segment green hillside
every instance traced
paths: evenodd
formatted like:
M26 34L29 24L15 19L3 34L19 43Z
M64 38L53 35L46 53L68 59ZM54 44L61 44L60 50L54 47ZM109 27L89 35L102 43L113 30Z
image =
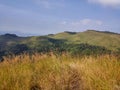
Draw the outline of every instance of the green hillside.
M81 32L77 32L79 33L73 32L68 32L68 31L56 34L52 34L43 36L38 36L24 37L20 37L14 34L10 34L0 35L0 58L4 56L14 54L18 54L26 52L29 53L38 52L47 53L53 51L51 52L57 53L68 52L71 54L80 54L81 56L86 55L91 55L104 54L113 52L120 52L120 34L118 34L110 32L99 32L101 31L87 30L89 31Z
M6 34L4 35L0 35L0 50L5 50L10 47L23 41L24 40L26 39L23 37L19 37L14 34Z
M88 31L76 33L65 32L56 34L54 35L49 36L49 37L57 39L63 39L67 40L67 43L75 43L73 44L87 43L91 45L103 46L111 50L117 50L115 49L120 48L120 34L118 34L110 32L103 32L91 30L88 30Z
M115 50L118 48L120 48L120 34L117 34L109 32L103 32L91 30L87 30L89 31L74 33L76 32L64 32L56 34L49 35L43 36L39 36L23 37L19 37L14 34L10 34L0 35L0 47L2 48L6 48L13 45L18 44L24 44L30 47L31 48L33 48L37 46L51 45L57 42L61 42L60 41L70 44L77 44L86 43L91 45L102 46L108 48L106 49Z

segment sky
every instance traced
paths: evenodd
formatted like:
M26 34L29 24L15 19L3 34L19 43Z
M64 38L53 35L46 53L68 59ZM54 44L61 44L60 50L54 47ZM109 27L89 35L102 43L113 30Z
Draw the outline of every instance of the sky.
M52 34L61 32L66 31L78 32L82 32L86 30L90 30L109 31L119 33L120 33L120 0L0 0L0 33L12 33L24 35L41 35Z

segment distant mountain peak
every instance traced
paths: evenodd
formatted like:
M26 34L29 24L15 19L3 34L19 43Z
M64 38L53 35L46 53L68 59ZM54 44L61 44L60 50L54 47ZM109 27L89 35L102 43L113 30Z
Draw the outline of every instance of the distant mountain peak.
M5 34L4 35L4 36L9 37L19 37L15 34L11 34L7 33Z

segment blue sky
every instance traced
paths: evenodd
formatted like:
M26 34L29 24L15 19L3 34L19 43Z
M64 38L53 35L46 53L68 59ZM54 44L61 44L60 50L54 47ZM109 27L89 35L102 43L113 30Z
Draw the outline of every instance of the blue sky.
M0 0L0 33L13 33L20 34L37 35L41 35L55 33L66 31L82 32L88 29L91 29L103 31L110 31L120 33L120 0Z

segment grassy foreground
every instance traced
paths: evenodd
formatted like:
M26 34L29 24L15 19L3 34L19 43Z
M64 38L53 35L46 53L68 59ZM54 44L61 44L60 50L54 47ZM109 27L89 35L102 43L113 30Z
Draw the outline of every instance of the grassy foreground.
M10 57L6 57L4 62L0 63L0 90L120 90L120 60L119 60L114 56L104 55L106 56L90 57L86 57L82 58L76 57L72 57L69 55L65 55L58 57L57 57L53 55L50 56L45 54L41 55L39 54L35 54L31 56L27 55L24 55L16 56L12 58Z

